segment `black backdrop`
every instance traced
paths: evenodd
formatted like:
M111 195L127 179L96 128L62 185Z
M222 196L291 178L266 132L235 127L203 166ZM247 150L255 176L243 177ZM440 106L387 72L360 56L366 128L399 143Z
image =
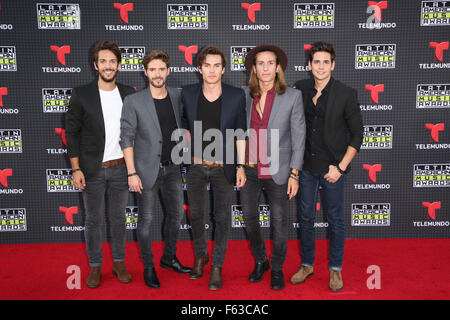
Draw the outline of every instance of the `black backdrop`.
M289 58L286 79L290 83L309 77L306 57L309 44L320 39L334 43L337 51L336 66L334 77L357 89L366 131L363 148L353 163L346 184L345 215L348 238L447 238L450 233L450 132L449 128L450 92L450 3L442 1L349 1L317 2L264 0L245 3L241 0L184 2L178 1L133 1L117 3L113 0L43 2L18 0L0 2L0 243L83 242L84 218L80 194L71 184L71 172L64 141L64 116L72 88L90 81L96 76L92 66L89 51L94 43L102 38L116 41L123 51L122 68L117 81L142 89L147 85L139 62L146 50L165 49L171 57L171 73L167 85L178 87L199 80L194 54L206 45L213 44L222 48L229 59L223 81L236 86L245 86L248 78L241 65L247 49L263 43L272 43L284 48ZM232 220L231 239L246 239L241 217L237 190L230 216ZM138 218L134 193L130 193L127 215L128 241L135 241L134 229ZM292 200L289 213L289 239L298 238L296 204ZM326 238L326 215L318 207L316 227L318 238ZM160 209L154 223L153 240L160 240L163 215ZM181 226L180 240L190 240L188 210ZM271 224L266 212L270 209L261 198L261 224L265 227ZM211 235L211 222L208 218L205 222ZM270 237L269 228L264 228L266 238Z

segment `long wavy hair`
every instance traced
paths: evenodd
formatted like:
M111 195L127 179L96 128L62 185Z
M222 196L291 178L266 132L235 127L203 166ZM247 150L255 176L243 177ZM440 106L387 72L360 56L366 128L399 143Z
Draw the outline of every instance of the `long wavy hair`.
M286 89L288 86L285 79L284 73L277 57L277 61L278 71L276 72L275 81L275 90L278 95L281 95L285 93ZM250 94L253 99L258 98L261 96L260 88L259 85L259 81L256 74L253 70L253 67L250 74L249 84ZM255 66L256 60L256 54L253 62L253 66Z

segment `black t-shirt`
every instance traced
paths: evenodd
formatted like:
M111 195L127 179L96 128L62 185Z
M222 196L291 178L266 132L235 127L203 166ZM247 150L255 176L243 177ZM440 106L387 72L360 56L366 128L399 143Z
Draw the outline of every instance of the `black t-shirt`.
M220 130L221 116L222 96L212 102L208 101L204 95L202 90L198 101L197 120L202 122L202 138L205 132L209 129L216 129ZM214 142L214 138L210 141L202 141L202 154L206 147L210 144ZM203 160L208 161L213 161L213 159L204 158ZM212 157L216 156L214 150L211 155Z
M162 147L161 162L171 160L171 151L176 144L174 140L173 142L171 139L172 132L178 128L169 94L167 94L166 98L160 99L154 99L155 106L158 117L162 135Z

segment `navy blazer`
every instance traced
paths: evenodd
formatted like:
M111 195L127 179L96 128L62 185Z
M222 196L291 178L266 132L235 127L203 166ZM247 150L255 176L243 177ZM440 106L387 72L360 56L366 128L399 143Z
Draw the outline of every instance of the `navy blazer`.
M242 89L230 86L222 83L222 99L220 129L222 133L224 143L223 148L224 172L225 176L230 183L234 183L236 176L236 160L237 156L236 149L235 140L228 142L233 143L234 157L234 161L231 165L226 163L227 155L226 149L227 144L226 137L226 130L231 129L236 130L241 129L245 132L247 130L246 125L246 112L245 107L246 101L244 92ZM197 119L198 102L202 88L202 83L188 85L183 87L181 95L183 106L183 113L182 120L184 128L190 131L192 137L194 137L194 123ZM246 139L242 136L242 140Z

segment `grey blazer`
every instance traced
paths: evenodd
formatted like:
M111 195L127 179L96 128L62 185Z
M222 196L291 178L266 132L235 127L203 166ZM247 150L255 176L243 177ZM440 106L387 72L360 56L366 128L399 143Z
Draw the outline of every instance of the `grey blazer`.
M280 95L276 94L269 119L267 135L268 139L267 143L269 160L269 171L276 184L287 184L291 167L300 170L302 170L305 145L306 129L303 102L301 91L287 87L285 94ZM253 100L250 94L249 88L245 88L246 98L247 128L251 129L250 125ZM277 137L271 129L277 129L278 133L278 138L276 142L271 139ZM277 154L273 154L272 147L272 143L275 151L279 150L277 162Z
M122 109L120 144L121 148L134 147L134 158L136 170L142 182L144 188L152 188L156 181L160 167L160 163L162 150L162 135L159 121L154 102L148 87L140 91L130 95L125 98ZM172 105L178 128L181 128L182 105L181 100L180 90L175 88L167 87L168 92Z

